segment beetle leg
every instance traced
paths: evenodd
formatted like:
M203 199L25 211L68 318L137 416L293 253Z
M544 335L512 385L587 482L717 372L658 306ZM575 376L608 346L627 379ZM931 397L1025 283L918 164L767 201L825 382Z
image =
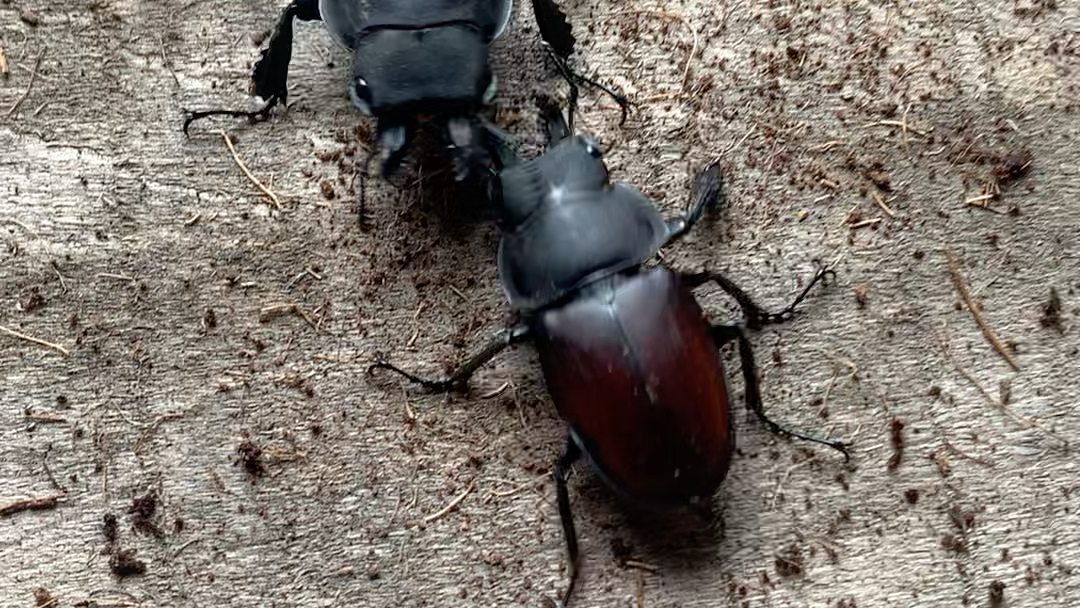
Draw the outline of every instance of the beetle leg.
M718 348L733 340L738 340L742 372L744 377L746 401L747 406L771 432L821 444L837 450L844 454L846 460L851 459L846 447L843 442L819 438L811 435L782 426L767 417L764 411L760 391L760 384L751 346L745 335L744 329L739 325L716 324L710 327L710 333Z
M573 133L574 119L574 111L579 94L579 85L588 85L600 89L609 95L621 107L621 115L620 126L624 124L628 115L629 101L625 95L614 90L610 87L573 71L570 67L566 58L559 55L554 49L549 46L548 51L558 70L570 88L568 119L570 129Z
M529 326L521 325L502 330L477 354L472 357L451 374L443 378L434 380L422 378L381 359L368 368L368 374L372 374L375 369L385 369L403 376L412 382L422 385L428 392L448 392L466 383L473 373L504 349L529 337L530 333Z
M706 210L716 205L721 196L722 186L722 173L719 164L719 160L715 160L706 167L698 176L695 181L694 196L694 202L684 213L680 218L667 223L668 233L666 240L661 247L666 246L685 235L703 216Z
M216 110L190 112L183 126L183 130L186 136L191 122L210 116L246 117L250 120L262 120L268 117L270 111L280 102L283 106L287 99L287 80L288 68L291 58L293 35L293 18L298 18L304 21L321 20L318 4L318 0L293 0L283 12L266 48L261 53L261 57L254 66L250 90L252 94L264 100L264 106L256 111Z
M578 554L577 538L570 507L567 482L573 465L582 455L581 449L571 436L567 440L566 446L556 465L554 473L557 493L557 499L561 522L566 541L569 559L568 573L569 577L568 587L563 596L562 606L567 606L576 582Z
M743 310L747 326L753 329L758 329L764 325L781 323L790 319L794 314L795 309L807 296L812 288L818 283L824 281L827 276L834 273L829 269L823 266L812 279L788 306L779 312L769 312L760 306L744 291L723 275L715 272L685 273L681 275L681 279L692 289L710 281L714 282L723 290L734 298Z

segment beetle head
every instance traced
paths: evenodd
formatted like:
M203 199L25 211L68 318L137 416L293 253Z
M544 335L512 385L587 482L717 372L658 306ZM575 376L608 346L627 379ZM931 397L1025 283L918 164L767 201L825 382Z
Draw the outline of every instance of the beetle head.
M475 121L471 120L494 95L495 82L488 65L488 41L480 29L464 24L455 23L419 29L378 28L364 34L355 42L350 96L355 107L378 120L385 169L397 167L411 138L411 131L417 115L450 116L440 125L459 165L458 171L473 164L475 151L482 138Z
M493 184L492 198L495 203L498 221L504 230L510 230L524 223L532 213L543 205L560 205L565 198L589 196L608 188L608 171L602 160L602 154L598 140L590 136L580 135L564 139L539 158L512 166L501 172Z

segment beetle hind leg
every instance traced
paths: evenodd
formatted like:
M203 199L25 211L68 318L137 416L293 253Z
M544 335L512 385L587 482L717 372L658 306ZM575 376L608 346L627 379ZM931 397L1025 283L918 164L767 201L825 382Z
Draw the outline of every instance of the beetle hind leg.
M746 405L754 413L765 427L774 433L825 445L842 453L846 460L850 460L850 455L844 442L821 438L780 425L769 418L764 411L761 397L758 373L751 346L745 335L745 331L741 325L716 324L710 327L710 333L718 348L734 340L738 341L742 372L744 377Z
M562 599L562 606L567 606L575 586L577 574L578 548L577 538L570 506L568 490L568 480L572 466L582 455L581 449L572 437L568 437L564 450L555 467L554 476L556 484L558 508L566 542L569 560L568 565L569 582Z

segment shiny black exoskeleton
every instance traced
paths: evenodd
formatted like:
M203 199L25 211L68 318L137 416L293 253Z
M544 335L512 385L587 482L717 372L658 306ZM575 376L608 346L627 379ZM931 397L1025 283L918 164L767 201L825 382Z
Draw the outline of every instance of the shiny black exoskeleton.
M727 473L734 445L729 399L718 347L734 339L738 342L747 405L770 430L828 445L848 455L842 443L814 438L779 426L764 415L752 350L741 325L709 324L690 289L712 280L738 301L751 328L786 320L815 284L827 275L822 269L787 309L769 314L726 278L716 273L680 274L659 266L644 270L641 265L689 230L718 199L722 178L718 164L711 164L697 179L694 205L681 218L667 223L645 195L627 184L610 184L597 141L571 134L560 118L549 121L555 145L539 158L508 167L494 181L494 197L503 233L498 259L500 280L510 304L521 312L525 324L505 330L491 344L444 380L425 380L382 361L373 365L400 373L434 391L446 391L461 385L475 370L508 345L530 337L536 344L548 389L562 418L569 423L569 440L555 468L558 503L570 557L571 577L567 598L573 585L578 547L566 489L570 466L584 454L611 488L633 502L656 507L678 508L709 500Z
M401 164L421 117L432 117L456 166L458 180L474 172L484 173L494 169L498 158L490 153L498 141L494 131L486 126L479 112L495 98L495 81L488 62L489 45L509 26L513 0L292 0L282 15L252 75L252 93L266 104L255 112L212 110L191 113L184 125L185 132L192 121L212 114L264 118L277 103L287 100L287 75L292 52L293 20L321 20L335 39L354 53L349 93L357 110L377 118L382 172L387 175ZM565 61L576 43L564 15L551 0L532 0L540 32L576 96L576 83L598 84L568 71ZM624 109L626 100L616 95Z

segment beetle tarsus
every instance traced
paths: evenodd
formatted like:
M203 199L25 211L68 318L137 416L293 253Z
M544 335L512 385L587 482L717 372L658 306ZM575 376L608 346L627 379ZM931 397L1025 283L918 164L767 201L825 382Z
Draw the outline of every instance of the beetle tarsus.
M843 453L846 462L851 458L846 446L843 442L821 438L780 425L769 418L764 411L760 391L759 379L751 345L741 327L737 325L714 325L711 329L711 333L718 346L737 338L745 387L746 404L748 408L753 411L764 426L774 433L824 445Z
M836 274L826 267L820 269L811 280L789 305L779 312L769 312L759 305L743 290L722 274L714 272L686 273L682 275L682 280L692 288L699 286L711 281L716 283L721 289L733 297L743 310L747 326L752 329L759 329L766 325L782 323L792 318L797 307L807 296L812 288L820 282L824 282L827 276Z
M506 348L529 337L530 333L529 327L523 325L507 328L501 331L478 353L468 360L451 374L438 380L426 379L399 368L381 358L367 369L370 375L376 369L385 369L399 374L411 381L424 387L427 391L432 393L449 392L459 387L463 388L474 373L496 355Z
M555 467L554 474L556 485L558 506L568 552L568 585L562 599L562 606L567 606L575 585L577 574L578 550L577 538L570 506L568 490L568 481L572 466L582 455L581 449L572 436L567 439L566 446Z
M367 374L372 375L376 369L384 369L399 374L414 383L422 386L430 393L449 392L455 388L456 384L454 377L452 376L437 380L426 379L415 375L388 362L380 358L377 362L368 367Z
M237 118L246 118L250 121L254 122L264 120L268 118L271 110L279 103L280 99L275 97L267 101L262 108L254 111L225 110L221 109L217 110L193 111L187 113L187 117L183 125L184 136L188 136L189 126L195 121L212 116L227 116Z
M549 54L563 78L570 88L568 116L569 132L574 133L574 114L579 93L579 86L588 85L600 89L610 96L620 106L621 112L620 126L626 123L630 103L627 97L623 94L602 83L579 74L572 70L566 58L557 53L552 47L548 46Z

